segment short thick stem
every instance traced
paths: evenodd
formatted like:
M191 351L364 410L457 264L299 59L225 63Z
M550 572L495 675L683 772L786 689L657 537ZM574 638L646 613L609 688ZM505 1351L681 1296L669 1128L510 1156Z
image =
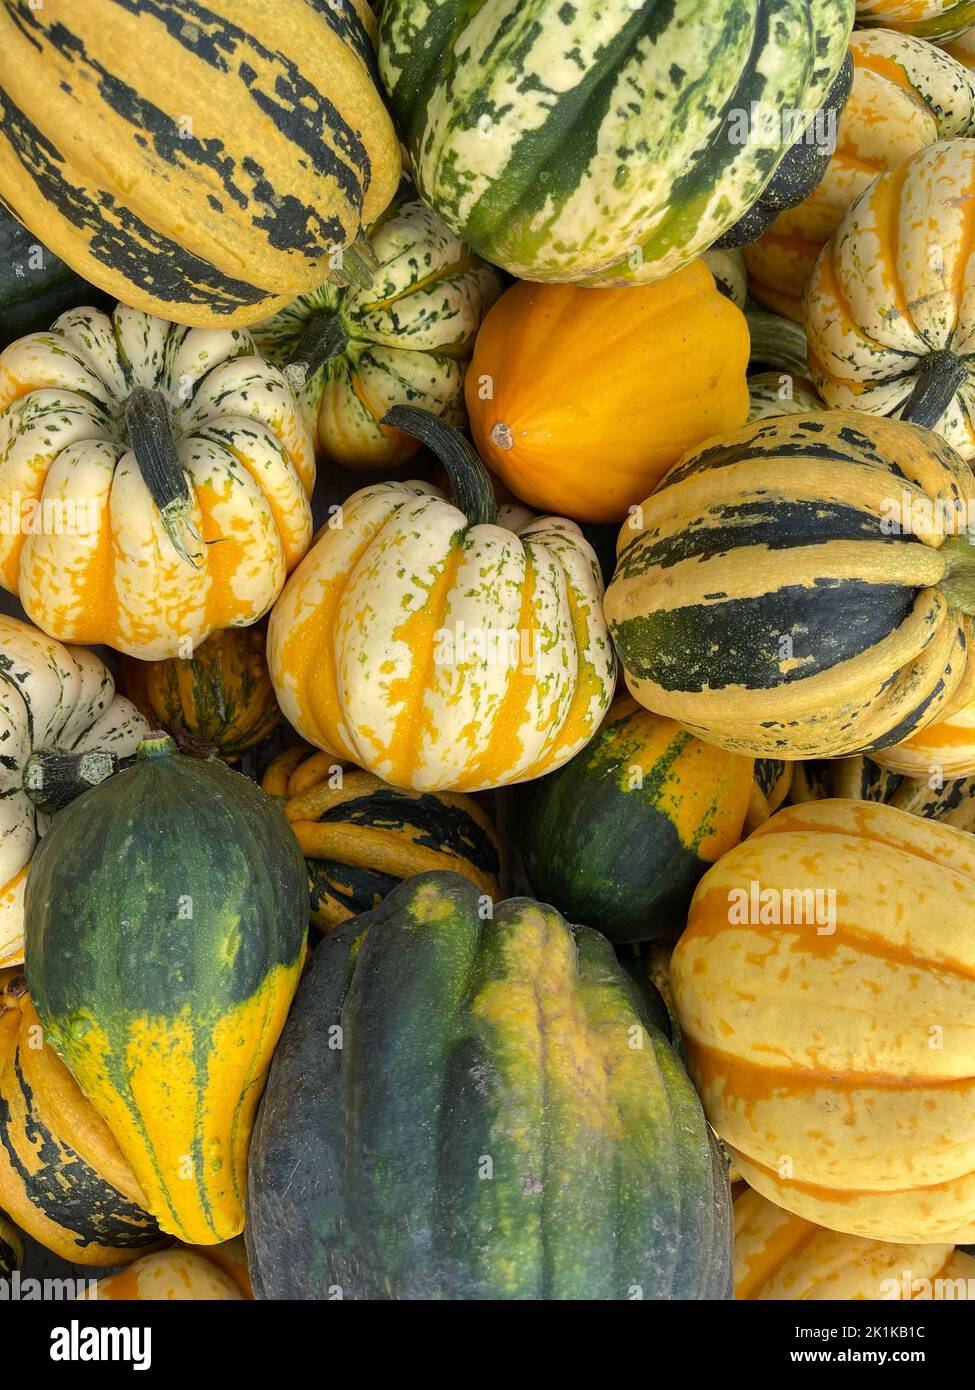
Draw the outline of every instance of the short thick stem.
M431 412L413 406L395 406L380 420L383 425L398 429L418 439L436 455L446 470L451 483L452 501L467 518L470 525L493 524L497 517L497 505L489 473L474 449L459 430L449 425Z
M177 454L168 405L162 392L137 386L130 394L126 403L125 416L130 440L142 478L159 512L168 536L180 557L195 568L199 567L199 557L192 553L187 538L199 545L201 539L192 522L188 484Z
M106 780L118 769L118 758L105 750L75 753L58 750L37 750L28 758L24 772L24 788L36 808L45 813L57 812L84 792Z
M299 391L310 378L324 365L342 352L346 345L346 337L338 311L327 308L316 313L309 319L297 348L283 370L294 390Z
M929 354L920 364L914 388L900 415L901 420L935 430L959 388L969 377L969 369L965 362L948 349Z

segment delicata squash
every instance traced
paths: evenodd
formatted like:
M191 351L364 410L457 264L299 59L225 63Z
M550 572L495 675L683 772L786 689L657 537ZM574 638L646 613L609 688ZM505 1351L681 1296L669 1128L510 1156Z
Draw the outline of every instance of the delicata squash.
M646 707L733 751L783 758L837 757L896 744L972 700L975 665L969 661L975 605L975 545L961 529L975 524L975 479L966 464L935 434L904 423L839 410L756 421L685 456L620 531L617 569L606 595L605 612L632 694Z
M268 663L281 711L307 742L362 767L395 786L426 790L473 791L535 778L567 761L595 735L613 692L616 666L602 611L602 582L594 553L575 523L558 517L534 517L514 532L496 524L497 508L486 468L460 433L425 411L396 406L385 422L414 433L437 452L450 473L454 502L422 482L382 483L355 493L342 508L341 525L327 525L279 598L269 622Z

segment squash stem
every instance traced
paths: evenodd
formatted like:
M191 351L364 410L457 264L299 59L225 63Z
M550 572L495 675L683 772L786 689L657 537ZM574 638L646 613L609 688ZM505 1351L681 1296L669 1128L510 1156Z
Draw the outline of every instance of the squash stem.
M899 417L904 421L931 429L935 429L961 385L968 379L969 371L967 364L950 350L945 349L930 354L923 359L919 367L914 388Z
M118 757L106 751L72 752L54 749L50 750L37 750L30 755L24 769L24 789L36 808L45 813L51 814L57 812L84 792L106 780L118 769Z
M293 390L298 391L328 362L341 353L346 345L346 337L338 311L334 309L323 309L310 317L295 351L283 370Z
M189 489L186 477L178 458L167 401L163 392L139 386L130 393L125 408L125 418L131 443L142 478L159 512L169 539L182 559L195 568L199 568L200 558L191 554L185 539L187 533L198 545L201 539L192 521Z
M497 505L489 473L472 446L458 429L447 424L433 413L417 407L399 405L391 408L382 418L380 423L412 435L433 451L446 470L450 480L453 503L466 516L470 525L494 524L497 517Z
M975 543L968 536L962 535L947 538L940 549L946 561L945 574L938 586L946 598L950 608L975 617Z
M327 280L341 288L351 288L368 289L372 284L375 273L379 267L379 261L365 231L361 227L354 241L342 249L340 263L332 267Z

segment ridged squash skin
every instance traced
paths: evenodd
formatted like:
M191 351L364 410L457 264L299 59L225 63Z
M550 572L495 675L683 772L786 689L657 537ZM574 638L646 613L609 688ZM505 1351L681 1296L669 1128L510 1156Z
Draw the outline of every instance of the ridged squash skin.
M396 191L401 153L375 82L374 19L364 0L275 0L214 0L205 9L187 0L46 0L42 6L5 7L0 23L0 185L5 203L75 271L116 298L147 312L199 327L250 325L328 276L332 257L380 213Z
M734 1249L735 1299L742 1301L893 1301L969 1300L975 1297L975 1260L948 1244L896 1245L826 1230L769 1202L757 1192L746 1188L734 1201L735 1245Z
M284 798L284 814L305 856L309 880L312 924L326 932L348 918L372 909L404 879L438 869L461 873L492 899L499 896L502 849L491 820L473 797L449 792L417 792L393 787L367 772L336 761L331 755L301 747L285 751L269 765L261 781L264 792Z
M918 387L950 381L936 418L924 420L967 460L975 459L975 368L971 354L975 336L975 315L966 291L973 250L973 233L965 210L975 175L975 138L958 138L932 143L874 180L849 208L816 262L804 299L804 319L809 347L810 375L829 407L890 416L907 410Z
M257 1298L431 1299L589 1300L728 1297L730 1293L730 1210L725 1168L677 1058L651 1020L650 1005L601 935L586 927L569 927L553 909L521 898L497 904L486 919L475 887L457 875L433 872L404 883L374 912L340 925L316 950L275 1058L251 1149L246 1239Z
M159 1227L146 1208L146 1198L111 1133L52 1048L33 1007L22 972L0 972L0 1208L14 1218L20 1228L53 1253L72 1263L105 1267L127 1264L163 1241Z
M685 452L707 438L741 426L747 415L749 397L744 375L749 353L748 329L742 312L719 290L703 260L697 260L660 283L623 289L587 289L574 285L514 284L489 311L478 335L465 389L472 436L481 457L514 493L532 507L586 522L621 521Z
M676 466L619 532L617 573L606 591L605 614L632 693L642 704L733 752L783 758L835 757L894 745L971 700L975 668L967 663L972 627L970 594L961 593L975 550L956 522L975 503L975 483L967 466L936 434L916 427L850 412L830 411L758 420L691 453Z
M499 524L470 524L465 514L428 484L387 482L359 490L343 506L340 526L326 526L277 601L269 623L267 660L279 705L300 736L316 747L356 764L394 785L419 790L475 791L535 778L567 761L593 736L612 697L616 666L602 611L602 581L593 551L572 520L538 516L512 531Z
M232 763L245 751L258 745L272 733L280 718L265 659L266 629L263 625L237 629L227 629L211 634L188 658L176 657L150 662L124 657L119 671L120 687L141 710L154 729L166 729L183 750L205 756L213 751Z
M552 904L571 921L584 921L616 942L651 939L683 923L694 887L706 868L741 839L753 791L753 760L703 743L674 721L650 713L629 697L616 699L595 739L562 769L524 787L520 812L520 847L531 888L541 901Z
M762 236L744 249L750 292L758 302L801 323L802 296L820 250L836 230L850 204L879 175L939 139L969 136L975 127L975 81L955 59L922 38L885 29L868 29L855 32L849 45L854 67L853 91L838 124L836 147L821 183L799 204L782 212Z
M315 326L335 337L328 348L336 354L318 368L302 373L295 363L295 385L320 458L354 470L399 467L415 454L419 441L379 423L386 411L396 404L417 404L459 427L466 423L463 392L465 374L479 324L503 287L499 273L471 252L421 200L405 178L392 202L368 233L376 265L370 285L341 288L326 281L253 329L260 354L284 368L300 355L304 335Z
M960 36L975 26L975 0L856 0L856 20L859 25L885 25L936 43Z
M379 65L391 108L410 154L421 195L480 255L525 280L618 283L659 279L675 271L713 243L755 203L794 141L782 110L813 114L822 104L843 62L853 19L853 0L803 0L787 6L764 0L743 7L734 0L617 0L556 5L547 0L490 0L473 8L456 0L388 0L381 19ZM761 140L738 130L735 112L751 120L753 100L761 123Z
M793 803L832 798L859 799L887 804L901 810L965 830L975 831L975 776L965 776L944 780L935 767L916 768L912 776L886 766L888 751L893 755L892 761L899 762L899 747L892 750L880 750L876 759L861 754L846 758L795 763L789 796Z
M879 804L829 799L783 809L722 858L700 881L671 963L671 980L688 1068L711 1122L747 1183L781 1207L831 1230L897 1244L970 1243L975 1235L975 1039L971 1024L975 1002L975 839L968 833Z
M49 509L54 522L30 530L15 524L0 532L0 583L19 598L30 618L58 640L107 645L146 661L183 654L215 630L251 624L265 614L312 539L310 496L316 478L313 444L290 387L279 370L258 356L245 329L191 330L119 304L110 316L92 307L69 310L47 331L20 339L0 353L0 501L11 511L30 502ZM164 451L165 428L172 430L170 469L176 495L160 509L150 487L149 461L135 453L130 414L148 396L166 418L148 430L147 449Z
M170 738L145 740L135 765L72 802L58 817L35 859L26 894L28 979L47 1036L111 1129L145 1191L147 1203L164 1230L192 1244L216 1244L241 1232L247 1146L267 1067L288 1011L304 956L309 906L304 861L276 805L249 780L220 763L179 756Z
M826 410L825 403L819 398L811 382L804 378L796 378L785 372L760 372L748 377L747 382L749 397L748 421L752 421L789 415L807 414L810 410Z
M240 1301L244 1296L232 1277L213 1261L197 1251L182 1245L140 1258L125 1270L99 1280L94 1290L80 1295L80 1300L167 1301Z
M25 786L26 765L34 752L58 750L68 753L107 752L122 758L132 755L150 727L129 699L116 693L112 672L92 653L83 648L66 647L28 623L0 614L0 895L0 969L23 961L24 897L28 867L36 844L47 825L47 817L39 813Z
M958 779L966 780L975 775L975 701L953 711L903 742L878 752L877 761L891 771L912 777L929 779L933 777L947 781Z

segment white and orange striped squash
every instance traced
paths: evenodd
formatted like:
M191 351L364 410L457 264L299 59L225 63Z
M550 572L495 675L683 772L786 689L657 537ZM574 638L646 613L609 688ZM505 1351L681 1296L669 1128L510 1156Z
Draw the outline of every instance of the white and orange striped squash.
M239 1236L224 1244L213 1247L205 1254L202 1248L179 1245L141 1257L123 1270L99 1280L92 1288L79 1296L80 1300L165 1301L237 1301L251 1297L248 1278L246 1286L240 1284L236 1271L242 1259L246 1279L246 1257L235 1250L224 1256L220 1253L230 1246L243 1248L243 1237Z
M975 25L975 0L856 0L856 18L859 25L884 25L935 42L949 39L964 33Z
M883 768L909 777L946 782L975 775L975 701L936 721L901 744L875 751L872 756Z
M970 218L971 189L975 183L975 139L942 140L921 150L875 180L848 209L836 233L820 254L805 294L805 314L810 374L818 391L830 407L904 418L935 430L967 460L975 458L975 299L968 288L974 268L975 239Z
M614 689L615 660L602 610L603 588L596 557L574 522L553 516L531 519L514 531L498 524L493 493L486 469L459 432L424 411L398 406L386 419L419 436L439 453L451 476L456 505L424 482L382 483L357 491L322 533L283 591L269 622L268 663L279 704L286 717L311 745L357 764L395 786L425 790L473 791L531 779L562 765L596 734Z
M737 1196L734 1205L734 1299L744 1301L904 1301L975 1300L975 1260L950 1244L891 1244L824 1229L773 1204L757 1192L747 1188Z
M315 460L310 433L283 373L257 356L251 335L244 329L189 329L119 304L111 316L90 307L62 313L50 331L22 337L0 353L0 511L11 523L0 528L0 583L18 595L29 617L58 640L111 646L143 660L185 655L217 629L248 625L264 615L310 543Z
M24 892L29 864L36 844L47 823L25 788L25 767L32 754L46 749L75 753L109 752L121 758L132 754L150 729L146 721L129 699L115 693L114 676L100 660L86 649L66 647L28 624L0 614L0 870L0 968L23 961Z
M758 302L798 322L802 316L802 295L822 246L834 234L851 202L879 175L938 139L965 136L975 130L975 81L956 59L920 38L891 30L873 29L855 32L849 45L854 67L852 94L839 119L836 147L821 183L799 204L783 211L759 239L744 249L750 291Z
M689 1069L709 1119L747 1183L781 1207L828 1229L892 1243L971 1243L975 1238L975 845L971 834L876 803L829 799L786 808L764 823L706 873L694 894L685 931L671 959L671 982Z

